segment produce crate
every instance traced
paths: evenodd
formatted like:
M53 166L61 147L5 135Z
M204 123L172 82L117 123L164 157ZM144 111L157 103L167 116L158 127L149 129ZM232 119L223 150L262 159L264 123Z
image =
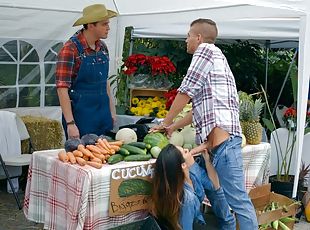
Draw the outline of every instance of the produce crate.
M133 88L131 89L130 90L130 106L131 104L131 99L135 97L157 97L164 97L164 93L169 91L166 89L154 89L148 88L144 89L140 88Z
M269 223L273 221L278 220L285 217L295 217L297 210L300 205L296 204L292 204L296 201L285 196L275 193L271 192L271 183L266 185L260 186L251 190L249 195L255 208L258 221L258 225ZM288 208L284 211L282 208L271 211L265 212L262 212L266 206L273 201L278 203L280 207L284 205ZM294 221L285 224L291 229L293 229ZM274 229L272 228L268 228L269 230ZM283 229L280 226L279 229Z

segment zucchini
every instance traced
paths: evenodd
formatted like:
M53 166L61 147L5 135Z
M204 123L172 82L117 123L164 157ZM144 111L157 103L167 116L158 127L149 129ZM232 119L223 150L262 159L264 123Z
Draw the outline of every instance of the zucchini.
M127 144L129 145L141 148L142 149L150 149L151 147L151 145L143 142L134 142Z
M122 154L120 155L126 156L130 155L130 152L126 149L121 147L119 150L119 151L116 152L120 154Z
M130 145L126 144L123 144L122 147L123 148L129 151L131 155L132 154L137 154L146 155L146 150L142 150L142 149L135 146Z
M147 161L151 159L152 158L150 154L144 155L138 154L140 155L130 155L125 157L124 160L125 161Z
M120 154L117 154L110 156L108 160L109 165L110 164L114 164L119 162L123 160L124 160L124 156L123 156Z

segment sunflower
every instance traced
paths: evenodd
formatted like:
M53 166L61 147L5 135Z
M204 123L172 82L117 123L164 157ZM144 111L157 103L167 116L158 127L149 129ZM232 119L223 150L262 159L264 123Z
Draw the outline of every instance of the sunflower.
M138 104L138 107L145 107L146 103L146 100L142 99L141 99Z
M150 96L147 100L147 102L152 103L153 102L153 98L151 97Z
M133 97L131 101L133 105L137 105L139 103L139 99L136 97L134 97L134 99Z
M159 106L159 110L165 110L166 109L166 105L163 103Z
M165 118L168 112L167 110L162 110L158 112L157 115L158 118Z
M136 107L135 115L140 116L142 115L142 112L143 108L141 107Z
M153 99L154 102L157 102L159 99L158 95L157 97L156 95Z
M131 113L135 114L136 110L136 107L131 107L130 110Z

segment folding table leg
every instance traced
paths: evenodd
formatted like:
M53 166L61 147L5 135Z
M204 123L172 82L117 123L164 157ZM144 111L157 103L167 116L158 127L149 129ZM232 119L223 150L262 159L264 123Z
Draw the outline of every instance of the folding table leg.
M22 209L22 205L21 204L17 193L16 193L12 182L7 169L5 164L2 158L1 153L0 156L0 162L7 178L9 182L11 189L12 190L16 201L19 209L20 210Z

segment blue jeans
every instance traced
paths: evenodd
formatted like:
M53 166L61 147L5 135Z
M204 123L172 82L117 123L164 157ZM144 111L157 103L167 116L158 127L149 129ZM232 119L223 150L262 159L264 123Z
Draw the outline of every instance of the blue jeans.
M257 217L252 203L246 191L244 182L243 163L241 148L241 143L242 139L239 137L231 137L211 152L214 154L213 163L216 170L224 193L223 195L215 194L215 192L219 193L219 191L211 191L213 190L206 191L206 194L211 203L214 212L218 219L221 229L235 229L235 224L232 223L230 213L223 209L218 204L223 203L215 199L226 199L230 207L235 213L239 222L240 230L253 230L258 229Z

